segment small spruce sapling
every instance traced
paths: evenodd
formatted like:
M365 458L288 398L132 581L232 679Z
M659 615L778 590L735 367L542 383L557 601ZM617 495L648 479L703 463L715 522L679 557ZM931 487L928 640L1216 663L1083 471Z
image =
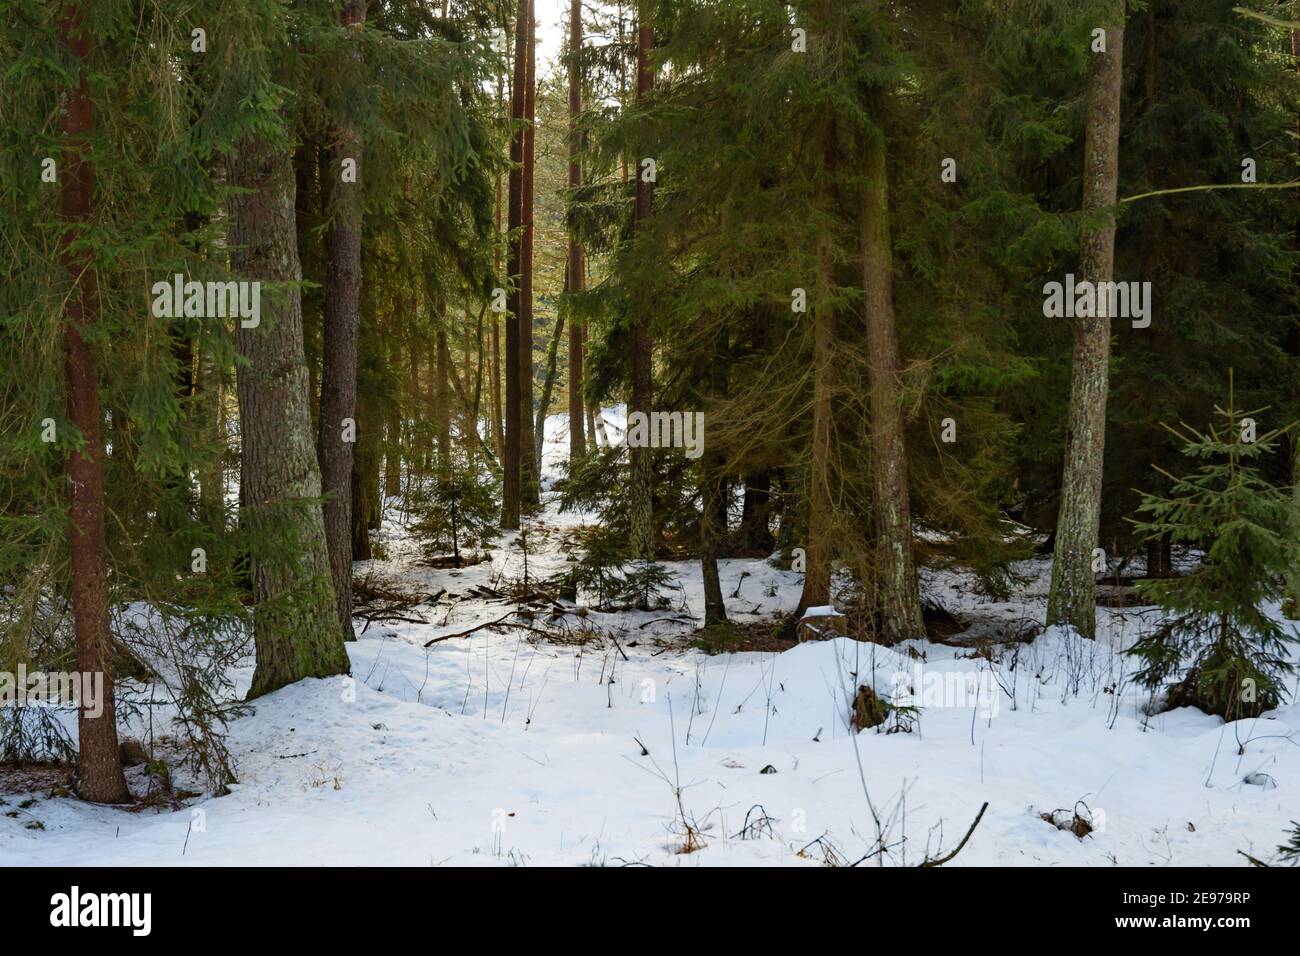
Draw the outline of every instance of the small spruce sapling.
M416 518L412 529L417 536L428 541L430 547L444 553L449 545L453 559L458 566L462 561L460 549L462 543L471 547L485 546L499 533L497 526L499 482L489 471L471 468L468 463L452 454L447 472L422 493L412 508Z
M1146 494L1138 510L1148 517L1134 522L1139 534L1150 541L1168 534L1173 541L1205 550L1199 567L1182 577L1138 582L1139 592L1165 610L1168 619L1127 651L1142 661L1135 680L1152 689L1163 687L1170 678L1182 672L1182 679L1169 689L1165 707L1194 706L1230 720L1256 716L1282 702L1284 677L1293 669L1284 656L1290 635L1260 607L1281 597L1282 579L1292 556L1286 533L1292 508L1288 492L1270 485L1261 475L1257 463L1271 453L1283 428L1243 441L1241 421L1247 415L1234 408L1230 385L1228 407L1214 409L1223 422L1202 433L1186 425L1170 430L1183 444L1183 453L1199 465L1180 478L1158 469L1173 482L1167 496Z

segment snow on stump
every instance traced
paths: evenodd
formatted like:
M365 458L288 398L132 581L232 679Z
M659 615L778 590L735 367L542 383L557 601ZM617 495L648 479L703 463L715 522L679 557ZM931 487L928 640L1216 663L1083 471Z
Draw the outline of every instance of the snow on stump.
M798 623L797 634L799 642L814 640L825 640L846 635L846 618L831 605L808 608Z

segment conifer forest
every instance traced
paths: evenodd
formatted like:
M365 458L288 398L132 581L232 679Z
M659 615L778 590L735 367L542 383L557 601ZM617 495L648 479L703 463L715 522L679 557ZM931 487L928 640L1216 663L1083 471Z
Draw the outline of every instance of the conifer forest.
M1287 868L1300 863L1300 3L1295 0L0 0L0 865L33 867L610 867ZM118 925L83 884L36 921L56 927Z

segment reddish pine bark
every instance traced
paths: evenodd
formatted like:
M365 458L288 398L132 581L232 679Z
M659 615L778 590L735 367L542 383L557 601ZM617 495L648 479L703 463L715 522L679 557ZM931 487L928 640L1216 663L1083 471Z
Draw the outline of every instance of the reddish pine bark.
M525 90L528 82L527 61L529 0L519 0L514 35L514 62L510 101L513 129L510 144L510 163L507 223L509 239L507 271L513 286L509 297L505 349L505 433L503 467L503 503L501 524L503 529L514 530L520 527L522 446L521 421L520 328L521 322L521 268L522 242L521 225L524 147Z
M60 39L79 65L77 86L68 90L62 125L67 144L61 177L61 208L68 225L61 260L74 282L69 296L63 337L68 416L83 440L81 449L70 451L67 461L70 518L69 543L71 557L73 613L78 669L84 675L102 675L102 710L96 717L84 698L78 713L79 748L77 790L82 799L102 803L125 803L131 800L119 758L111 658L103 485L103 453L96 356L83 334L100 320L94 257L88 249L72 250L71 245L83 236L92 214L95 169L86 155L93 126L93 111L86 72L90 43L80 7L66 6L60 24Z
M535 55L536 47L535 0L528 0L525 111L527 122L524 133L524 145L521 202L521 217L523 232L520 260L520 318L519 322L521 471L520 483L522 504L531 510L539 505L539 479L535 466L537 438L533 421L533 362L534 340L533 322L534 218L536 99Z

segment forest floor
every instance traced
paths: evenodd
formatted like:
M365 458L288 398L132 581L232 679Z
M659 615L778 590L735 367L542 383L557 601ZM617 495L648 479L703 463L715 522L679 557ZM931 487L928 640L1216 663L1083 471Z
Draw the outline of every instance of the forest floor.
M512 534L492 546L492 560L461 569L425 567L418 547L392 519L381 534L385 558L356 565L360 579L439 600L398 612L409 620L358 622L359 640L349 645L354 679L306 680L254 702L255 712L232 723L228 741L240 781L224 796L132 811L82 804L33 779L0 789L0 863L26 865L234 864L367 865L733 865L916 864L956 849L986 801L989 808L951 865L1249 865L1239 851L1270 861L1300 803L1300 704L1231 724L1187 708L1148 717L1149 694L1127 681L1133 663L1118 653L1156 620L1154 608L1100 609L1096 642L1051 628L1028 643L999 644L989 653L917 640L890 648L843 639L714 656L690 645L704 606L698 562L668 563L679 587L671 609L566 617L570 633L555 640L523 628L486 629L424 647L426 641L500 618L516 605L473 588L500 590L523 571ZM922 590L952 612L1007 620L1044 619L1048 571L1046 559L1021 563L1025 584L1005 603L982 597L963 571L926 572ZM771 620L797 605L801 576L761 560L726 560L720 570L730 615L740 623ZM866 683L887 699L900 679L918 691L919 712L855 734L847 723L857 688ZM529 574L543 576L564 567L567 536L587 518L558 512L552 502L532 524ZM252 660L233 674L241 695L251 683ZM555 629L543 609L530 625Z

